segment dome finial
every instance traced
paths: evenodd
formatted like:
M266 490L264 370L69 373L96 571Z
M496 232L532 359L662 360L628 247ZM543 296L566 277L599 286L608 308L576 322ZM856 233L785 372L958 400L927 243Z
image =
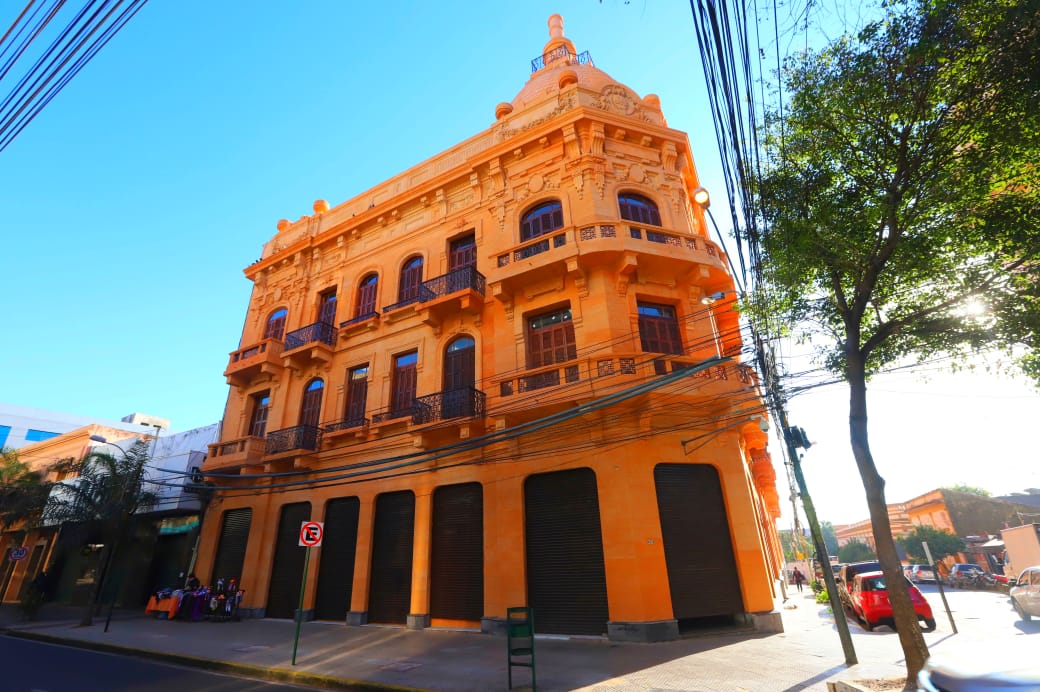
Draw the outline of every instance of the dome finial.
M550 39L559 39L564 36L563 21L562 16L558 14L554 14L549 17L548 24L550 31Z

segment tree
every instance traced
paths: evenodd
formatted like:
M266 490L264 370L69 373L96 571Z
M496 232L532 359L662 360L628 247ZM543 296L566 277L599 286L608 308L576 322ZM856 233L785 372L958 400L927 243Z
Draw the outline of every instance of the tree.
M954 555L964 549L964 541L952 533L929 526L920 525L896 540L906 553L909 559L915 563L930 564L922 546L922 542L927 542L933 558L936 563L949 555Z
M991 497L991 492L982 488L963 484L955 484L957 485L943 487L943 489L979 496L984 497Z
M33 524L40 518L50 490L50 484L45 482L41 474L31 469L28 464L20 460L17 451L5 448L0 451L0 531L17 524Z
M839 547L834 527L832 522L824 520L820 522L820 527L824 542L826 546L829 555L839 555Z
M851 539L839 549L837 555L841 563L848 563L863 562L877 559L876 553L865 543L856 539Z
M1040 40L1037 0L897 0L884 6L885 17L853 36L839 38L819 52L807 52L786 61L781 78L788 98L781 115L769 114L765 132L766 156L754 181L761 218L747 238L761 249L760 289L749 307L770 324L795 325L796 335L816 345L821 362L850 386L849 432L852 450L866 494L877 552L889 584L903 584L881 478L870 449L866 392L869 377L887 368L942 357L963 363L969 355L992 347L1010 355L1023 370L1040 380L1040 165L1040 91L1034 59ZM890 598L911 684L928 656L906 588L891 588Z
M48 502L44 515L46 519L55 523L82 523L95 531L104 545L100 557L101 571L90 592L81 622L82 627L92 625L93 612L110 564L120 544L127 539L132 524L131 519L138 511L148 508L158 500L157 494L143 489L144 470L149 458L147 442L137 439L120 457L100 451L92 451L78 461L68 462L63 469L75 476L59 484Z

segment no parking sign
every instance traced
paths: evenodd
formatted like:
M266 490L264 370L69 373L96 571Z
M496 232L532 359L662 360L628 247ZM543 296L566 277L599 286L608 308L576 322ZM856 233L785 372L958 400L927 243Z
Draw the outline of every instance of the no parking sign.
M323 536L323 522L309 521L304 521L301 526L298 545L306 547L317 547L321 545Z

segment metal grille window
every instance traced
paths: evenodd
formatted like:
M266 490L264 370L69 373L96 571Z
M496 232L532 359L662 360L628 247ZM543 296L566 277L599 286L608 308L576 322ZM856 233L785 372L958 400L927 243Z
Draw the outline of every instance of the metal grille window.
M375 274L371 274L363 278L359 286L358 297L358 302L355 317L360 317L375 313L378 283L378 276Z
M256 437L264 437L266 433L266 427L270 405L270 395L269 390L252 395L252 410L250 416L249 435Z
M275 311L269 317L265 327L263 339L274 339L281 340L284 334L285 327L287 316L287 310L283 308Z
M671 306L651 303L638 302L638 315L641 346L644 351L658 353L682 354L684 351L682 346L675 308Z
M527 359L529 368L533 368L567 361L576 358L576 344L570 308L564 308L552 312L539 315L528 319Z
M525 241L551 232L563 226L562 206L559 201L551 200L535 207L525 213L521 220L521 241Z
M619 195L618 200L621 218L638 223L660 226L661 222L658 206L652 201L643 196L629 193Z
M412 300L418 299L420 286L422 282L423 259L420 257L415 257L406 262L402 269L400 280L398 301L401 303Z
M416 369L417 361L417 352L412 352L395 356L392 390L391 407L390 415L394 418L411 415L412 404L415 398L417 373Z

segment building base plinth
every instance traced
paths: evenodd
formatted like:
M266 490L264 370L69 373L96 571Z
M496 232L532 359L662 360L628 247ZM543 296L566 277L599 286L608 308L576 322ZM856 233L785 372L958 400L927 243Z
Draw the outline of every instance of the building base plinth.
M305 622L309 622L315 620L315 613L314 609L302 609L302 618L300 618L301 610L294 609L293 614L294 621L296 621L298 618Z
M407 614L406 625L407 629L418 630L428 628L430 625L430 614Z
M481 617L481 633L497 636L506 636L507 632L506 622L505 618L499 617Z
M754 613L750 614L751 623L756 631L766 632L779 633L784 631L781 615L778 610Z
M242 608L240 607L237 612L239 617L242 619L261 619L265 617L265 607L251 608Z
M678 621L674 619L669 620L645 622L607 622L607 629L608 639L612 641L629 642L639 642L644 643L676 640L679 636Z
M367 624L367 611L348 611L346 618L346 624L350 626L359 626Z

